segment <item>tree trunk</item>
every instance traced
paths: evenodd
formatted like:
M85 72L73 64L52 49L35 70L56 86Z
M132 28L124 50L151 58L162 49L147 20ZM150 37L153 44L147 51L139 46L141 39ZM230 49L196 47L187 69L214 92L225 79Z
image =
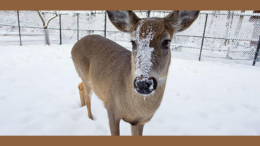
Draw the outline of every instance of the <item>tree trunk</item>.
M240 15L239 21L236 28L235 33L235 37L237 37L241 29L242 24L244 16L242 15ZM246 11L244 10L242 11L240 12L243 13Z
M213 11L213 13L211 21L210 21L208 29L210 30L213 24L214 20L217 16L216 13L217 15L218 11Z
M225 46L230 43L230 40L226 39L230 36L230 31L232 26L233 20L233 12L229 11L227 16L226 31L226 38L224 44L225 42ZM230 56L230 51L231 47L229 46L228 45L228 50L226 55L226 59L232 59Z
M49 33L49 29L48 28L49 24L51 21L52 20L56 18L58 16L57 12L55 12L55 16L48 20L47 25L45 22L43 18L41 13L39 12L41 11L37 11L40 18L43 24L44 32L45 36L44 34L45 41L45 45L50 45Z
M230 35L230 30L232 26L233 18L233 12L232 11L228 11L227 19L226 24L226 36L224 37L226 37L225 41L225 45L227 45L229 42L229 40L227 39Z
M48 28L44 28L44 32L45 36L44 39L45 37L45 45L50 45L49 33L49 29Z

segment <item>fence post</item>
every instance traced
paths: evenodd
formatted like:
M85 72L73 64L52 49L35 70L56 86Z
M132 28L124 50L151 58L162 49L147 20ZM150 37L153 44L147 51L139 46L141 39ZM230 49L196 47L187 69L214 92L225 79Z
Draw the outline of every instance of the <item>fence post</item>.
M150 12L152 11L148 10L147 13L147 17L150 18Z
M61 13L59 16L59 26L60 30L59 28L60 32L60 45L62 45L62 38L61 25Z
M254 58L253 62L253 66L255 66L255 65L258 55L260 47L260 37L259 35L259 39L257 47Z
M79 13L77 13L77 40L79 40Z
M199 62L201 59L201 57L203 46L205 34L207 24L208 14L206 14L205 22L203 34L201 45L200 53L199 58Z
M18 24L19 36L20 42L20 46L22 46L21 33L20 22L19 15L19 11L17 11Z
M107 15L105 10L105 17L104 30L104 37L106 37L106 30L107 18L106 19Z

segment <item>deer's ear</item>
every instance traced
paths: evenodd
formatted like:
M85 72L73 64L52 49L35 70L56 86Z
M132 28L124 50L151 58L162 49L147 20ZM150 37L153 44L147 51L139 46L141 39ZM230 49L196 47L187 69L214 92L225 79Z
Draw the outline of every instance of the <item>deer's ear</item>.
M136 23L141 19L137 17L134 12L130 11L107 11L108 15L109 18L113 25L119 30L123 32L130 32L133 28Z
M174 32L180 32L184 30L185 30L190 27L192 23L196 20L199 14L199 11L174 11L168 15L164 18L165 21L170 24L170 25L173 29L174 30L176 31Z

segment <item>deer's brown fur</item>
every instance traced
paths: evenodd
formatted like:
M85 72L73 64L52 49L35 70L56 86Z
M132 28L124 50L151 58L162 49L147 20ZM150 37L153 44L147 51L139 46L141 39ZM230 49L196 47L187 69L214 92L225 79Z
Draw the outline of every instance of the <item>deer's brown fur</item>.
M132 125L132 135L142 135L143 128L144 124L150 120L160 105L162 100L166 84L168 71L171 60L171 51L162 51L161 46L162 40L167 39L172 39L174 32L185 29L197 18L197 14L190 19L178 25L179 21L178 16L179 12L174 12L164 19L160 18L140 19L132 11L109 11L108 14L111 21L121 31L130 33L131 37L138 35L141 37L145 37L147 32L147 27L151 26L154 32L154 36L149 45L154 48L152 56L154 60L150 61L153 63L152 68L149 74L155 77L158 82L158 86L154 93L145 97L134 90L135 66L135 54L114 42L101 36L95 35L86 36L79 40L74 46L72 50L72 58L76 69L82 81L79 85L79 89L82 106L87 105L89 118L93 119L91 111L90 96L91 92L94 91L98 98L103 101L104 105L107 110L110 128L112 135L119 135L119 121L122 119ZM142 20L143 25L140 30L142 34L135 34L135 32ZM171 17L172 14L174 18Z

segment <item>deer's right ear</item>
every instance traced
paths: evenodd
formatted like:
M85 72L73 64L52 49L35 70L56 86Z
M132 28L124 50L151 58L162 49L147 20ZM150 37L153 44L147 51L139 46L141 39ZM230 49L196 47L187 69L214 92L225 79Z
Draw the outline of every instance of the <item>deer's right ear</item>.
M192 23L196 20L198 16L200 11L174 11L168 15L164 18L165 21L171 25L171 26L175 31L176 32L180 32L185 30L190 27Z
M130 11L107 11L108 15L109 18L113 25L118 29L123 32L128 32L132 31L132 30L135 25L135 24L141 19L137 17L134 12Z

